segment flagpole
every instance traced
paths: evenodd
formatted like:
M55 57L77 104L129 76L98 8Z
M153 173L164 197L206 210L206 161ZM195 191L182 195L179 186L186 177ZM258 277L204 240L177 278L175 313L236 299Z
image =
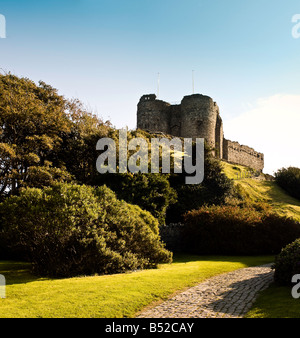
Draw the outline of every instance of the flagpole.
M160 73L158 73L158 78L157 91L157 98L159 98L159 91L160 87L159 89L160 83Z
M192 70L192 81L193 95L194 93L194 70Z

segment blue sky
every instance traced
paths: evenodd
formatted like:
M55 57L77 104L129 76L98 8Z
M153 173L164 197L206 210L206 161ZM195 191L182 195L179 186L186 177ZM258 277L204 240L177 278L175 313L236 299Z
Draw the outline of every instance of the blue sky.
M143 94L157 92L157 76L160 72L160 98L169 102L175 102L192 93L192 69L195 75L195 92L211 96L219 105L224 124L225 137L252 146L266 155L266 172L271 173L281 167L292 165L300 167L299 146L300 137L296 127L300 121L300 39L294 39L291 33L294 25L291 21L294 14L300 13L300 2L295 0L148 0L52 0L36 1L0 0L0 13L6 17L6 39L0 39L0 67L17 75L28 77L37 82L42 80L59 89L59 93L69 97L77 97L104 120L109 119L118 128L127 126L132 129L136 127L136 104Z

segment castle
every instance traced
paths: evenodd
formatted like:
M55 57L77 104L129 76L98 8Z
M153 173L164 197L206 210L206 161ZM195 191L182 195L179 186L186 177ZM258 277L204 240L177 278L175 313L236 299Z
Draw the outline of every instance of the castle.
M182 138L204 138L209 146L215 149L215 156L231 163L243 165L262 172L264 167L264 155L247 146L241 145L237 142L230 141L224 138L223 125L218 106L210 97L199 94L195 94L186 96L182 99L181 104L173 105L164 101L157 99L155 94L150 94L142 96L138 104L137 117L137 128L153 132L159 132Z

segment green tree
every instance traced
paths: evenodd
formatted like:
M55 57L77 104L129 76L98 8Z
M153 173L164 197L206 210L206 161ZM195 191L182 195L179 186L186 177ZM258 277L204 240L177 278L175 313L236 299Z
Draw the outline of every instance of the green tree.
M109 121L104 122L99 118L86 110L83 105L78 99L76 99L67 101L68 111L68 115L72 123L71 125L70 132L63 135L63 141L56 159L52 162L59 166L63 163L68 171L73 175L77 182L84 184L92 184L98 175L96 168L96 160L98 155L96 149L97 141L101 138L106 137L110 137L114 130L111 126Z
M201 184L193 185L185 185L185 174L170 175L170 184L177 194L177 201L175 204L171 205L167 212L167 222L170 223L183 222L184 218L184 214L191 210L197 209L204 205L221 205L226 203L227 198L233 194L235 189L232 181L223 173L220 161L212 157L209 149L205 148L204 169L204 179Z
M275 173L275 179L278 185L285 190L292 196L298 199L300 199L300 168L294 167L290 167L286 168L283 168L279 170Z
M161 225L165 224L166 215L168 207L177 201L177 195L175 190L170 187L169 179L169 175L157 174L144 174L138 173L136 174L128 173L126 174L107 174L98 176L98 185L105 184L111 188L116 194L119 199L122 199L129 203L137 205L143 209L148 211L155 217L156 217Z
M61 144L63 134L70 132L71 124L66 112L67 104L65 99L61 96L57 94L57 90L41 81L38 86L32 81L26 78L20 78L11 74L0 75L0 176L0 198L9 192L14 194L21 186L26 186L26 182L32 178L31 172L33 167L43 167L44 171L51 167L49 160L49 155L53 156ZM43 178L39 177L40 182Z
M15 194L22 187L37 187L48 186L58 181L69 181L73 179L81 183L87 184L91 183L96 173L95 161L97 156L95 146L99 138L106 136L111 129L109 122L105 123L85 109L79 99L69 100L58 94L57 90L41 80L38 85L26 78L20 78L12 74L0 75L0 199L7 194Z

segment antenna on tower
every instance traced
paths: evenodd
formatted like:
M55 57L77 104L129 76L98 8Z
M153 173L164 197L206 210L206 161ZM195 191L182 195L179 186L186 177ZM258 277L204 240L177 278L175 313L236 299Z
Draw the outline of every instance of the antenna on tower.
M193 95L194 93L194 88L195 90L194 85L194 70L192 70L192 85Z
M159 94L160 84L160 73L158 73L158 77L157 92L157 98L159 98Z

